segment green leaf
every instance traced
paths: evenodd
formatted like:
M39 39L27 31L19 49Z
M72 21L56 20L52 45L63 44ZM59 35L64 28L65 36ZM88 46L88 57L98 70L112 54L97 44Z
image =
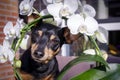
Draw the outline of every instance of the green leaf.
M93 62L91 61L99 62L109 68L109 67L106 61L101 57L97 55L82 55L78 57L69 62L61 71L57 79L58 80L62 80L63 77L68 70L75 65L80 63L83 62Z
M120 80L120 64L110 64L109 67L110 65L110 70L108 70L106 76L100 79L101 80Z
M103 78L101 77L105 75L105 71L104 71L97 69L93 68L95 69L90 69L87 71L76 76L71 79L72 80L99 80L101 78Z
M120 65L116 64L109 64L110 69L107 69L107 71L103 71L97 68L102 68L100 67L92 69L89 69L89 70L78 75L72 78L71 80L120 80Z

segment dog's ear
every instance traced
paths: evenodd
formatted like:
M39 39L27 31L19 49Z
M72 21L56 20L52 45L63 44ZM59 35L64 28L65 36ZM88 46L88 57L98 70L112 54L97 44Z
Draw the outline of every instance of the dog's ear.
M74 41L78 39L81 35L80 33L79 33L75 35L70 33L70 29L69 31L68 27L64 27L63 29L62 27L62 31L65 42L66 43L70 44Z

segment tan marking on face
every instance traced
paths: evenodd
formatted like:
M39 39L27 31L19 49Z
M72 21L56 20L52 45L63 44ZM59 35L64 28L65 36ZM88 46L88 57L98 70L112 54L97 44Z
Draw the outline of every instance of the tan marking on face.
M32 44L31 49L32 55L38 47L38 44Z
M50 37L50 41L51 40L55 38L55 35L51 35Z
M49 55L48 56L47 60L51 60L53 57L54 56L60 51L60 48L59 48L55 51L53 51L53 50L49 48L48 50L47 46L44 51L45 55Z
M38 32L41 37L43 33L44 32L39 30Z

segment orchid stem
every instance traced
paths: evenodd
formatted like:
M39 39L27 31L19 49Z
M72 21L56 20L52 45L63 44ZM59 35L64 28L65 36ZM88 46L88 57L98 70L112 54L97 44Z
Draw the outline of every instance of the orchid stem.
M97 55L101 56L102 58L102 55L100 49L95 40L92 36L89 36L90 40L93 44L95 47L95 48ZM96 62L96 66L100 66L101 64L102 63Z
M95 46L97 54L100 56L102 56L100 49L95 40L92 36L89 36L90 39L94 46Z

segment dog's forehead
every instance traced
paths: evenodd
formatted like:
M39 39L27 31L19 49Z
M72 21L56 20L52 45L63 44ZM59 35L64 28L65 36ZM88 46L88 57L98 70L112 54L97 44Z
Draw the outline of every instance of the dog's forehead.
M48 35L52 36L51 37L51 38L56 37L54 36L58 33L57 32L50 30L47 31L39 30L38 29L37 33L39 36ZM33 35L34 35L34 34L33 33Z

